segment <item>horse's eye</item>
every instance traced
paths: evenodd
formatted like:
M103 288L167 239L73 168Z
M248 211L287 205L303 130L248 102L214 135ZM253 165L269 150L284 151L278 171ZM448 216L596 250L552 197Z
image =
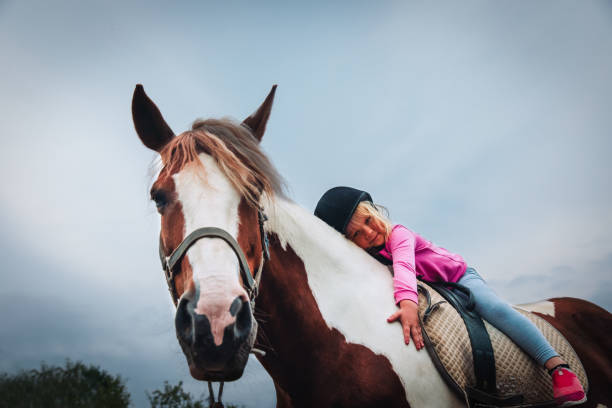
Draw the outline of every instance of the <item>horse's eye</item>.
M162 213L164 209L167 205L169 201L168 199L168 195L163 191L159 190L154 190L156 191L151 191L151 198L154 202L155 201L158 212Z

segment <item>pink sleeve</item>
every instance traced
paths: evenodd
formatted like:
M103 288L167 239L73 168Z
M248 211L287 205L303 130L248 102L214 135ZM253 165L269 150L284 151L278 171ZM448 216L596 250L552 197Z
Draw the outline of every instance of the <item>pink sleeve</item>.
M386 249L391 255L393 263L394 280L394 295L396 303L406 299L410 300L418 304L418 298L416 277L415 264L415 246L416 238L414 234L406 228L400 225L396 225L389 236L386 245Z

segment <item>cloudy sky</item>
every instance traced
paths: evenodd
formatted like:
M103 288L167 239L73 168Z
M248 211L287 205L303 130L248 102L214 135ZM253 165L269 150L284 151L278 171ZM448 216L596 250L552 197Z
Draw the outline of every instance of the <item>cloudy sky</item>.
M136 408L146 406L145 392L182 379L193 393L203 392L206 386L191 379L174 335L171 306L156 254L158 218L147 194L153 153L140 144L131 123L130 102L135 83L142 83L177 133L188 128L195 117L247 117L261 102L273 84L280 85L263 147L290 185L290 197L310 210L327 187L342 184L364 188L389 209L392 217L440 245L463 255L504 298L517 303L557 296L578 296L612 310L612 114L612 4L608 1L541 1L383 2L374 6L368 1L274 2L220 1L148 2L16 1L0 0L0 165L4 188L0 189L0 256L3 261L0 291L0 370L9 371L72 359L97 364L126 378ZM243 379L226 387L226 401L264 408L275 403L271 381L253 358Z

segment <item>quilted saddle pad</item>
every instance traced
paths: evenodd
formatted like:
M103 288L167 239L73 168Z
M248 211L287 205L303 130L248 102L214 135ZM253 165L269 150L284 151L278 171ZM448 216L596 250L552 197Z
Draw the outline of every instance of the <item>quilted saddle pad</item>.
M474 372L472 350L467 330L459 313L450 305L430 286L423 282L418 283L430 293L431 304L441 302L436 310L432 311L424 322L422 318L427 306L426 296L419 289L419 315L427 349L439 370L445 369L449 376L442 374L451 387L465 396L465 387L474 387L477 381ZM487 322L483 320L490 337L495 359L496 377L498 397L508 397L519 394L524 396L523 403L514 407L539 406L553 405L552 381L548 372L525 353L505 335ZM516 307L515 309L532 321L559 354L572 368L586 391L588 390L588 383L585 371L575 351L561 333L541 317Z

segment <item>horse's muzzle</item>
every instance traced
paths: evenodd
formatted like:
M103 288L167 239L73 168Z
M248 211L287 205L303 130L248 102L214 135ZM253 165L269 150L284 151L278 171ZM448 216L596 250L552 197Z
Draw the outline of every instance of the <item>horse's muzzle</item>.
M255 339L257 328L257 323L253 317L251 307L248 301L237 298L232 303L230 312L236 319L223 329L223 339L220 345L215 345L209 317L195 312L195 302L183 296L178 305L175 320L176 334L188 362L191 374L195 379L209 381L230 381L238 379L242 375Z

